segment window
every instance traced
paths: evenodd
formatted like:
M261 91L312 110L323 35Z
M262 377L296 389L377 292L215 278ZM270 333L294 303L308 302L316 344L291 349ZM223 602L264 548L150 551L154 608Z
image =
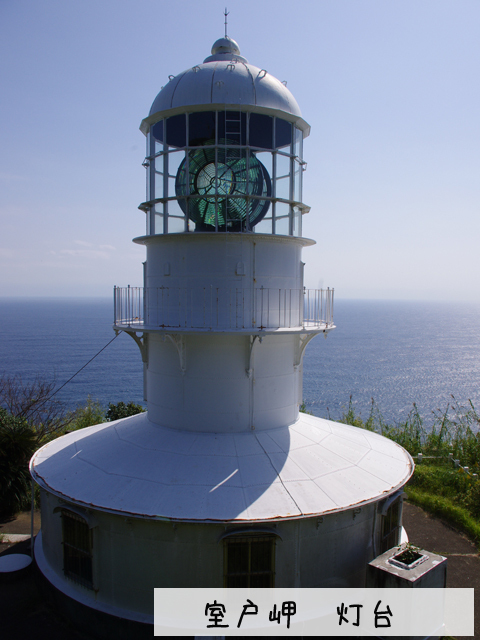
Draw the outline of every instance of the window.
M62 510L63 548L64 568L64 572L67 577L80 584L88 588L93 589L92 548L92 531L85 519L73 512L66 510Z
M273 118L262 114L252 113L250 116L250 146L259 147L269 149L273 149Z
M229 588L242 587L260 588L265 587L274 587L275 545L275 537L270 535L243 535L229 537L224 540L224 586Z
M380 555L399 544L400 536L400 529L401 497L398 497L387 506L382 515L381 530L381 534Z

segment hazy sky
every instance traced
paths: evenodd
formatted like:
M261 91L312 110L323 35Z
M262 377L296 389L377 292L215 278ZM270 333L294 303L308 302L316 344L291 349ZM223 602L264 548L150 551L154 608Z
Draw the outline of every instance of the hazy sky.
M236 40L248 61L287 82L313 132L305 143L304 201L313 208L304 219L304 235L316 239L317 245L304 251L307 287L334 286L337 297L480 301L480 4L479 0L244 0L229 7L229 35ZM222 37L225 0L80 0L0 0L0 296L111 295L113 285L141 285L144 250L130 241L145 232L145 214L136 209L145 196L145 139L138 128L167 77L203 61L216 38Z

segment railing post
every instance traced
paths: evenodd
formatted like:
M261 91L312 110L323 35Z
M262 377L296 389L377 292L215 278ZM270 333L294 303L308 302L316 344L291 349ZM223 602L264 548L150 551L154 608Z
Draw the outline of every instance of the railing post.
M227 290L210 285L210 302L207 301L208 290L205 286L197 302L204 307L199 306L197 315L194 311L196 298L194 289L184 288L155 287L155 297L147 287L128 287L114 286L114 324L119 323L134 326L138 323L151 324L168 327L201 327L203 314L203 327L218 328L272 327L285 328L308 326L316 327L333 325L334 290L329 288L310 290L305 287L297 289L260 287L251 289L235 288ZM253 308L246 307L246 294L253 293L249 298L253 303ZM293 304L298 304L298 310L293 310ZM251 315L251 319L246 319L245 314Z

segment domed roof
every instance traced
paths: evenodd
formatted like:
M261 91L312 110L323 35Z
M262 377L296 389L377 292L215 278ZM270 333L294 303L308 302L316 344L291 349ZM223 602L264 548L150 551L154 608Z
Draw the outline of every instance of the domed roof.
M286 119L296 122L301 129L306 131L310 128L301 118L301 111L295 98L285 85L265 70L250 64L240 53L240 48L234 40L226 36L216 41L212 48L212 54L205 59L203 63L192 67L175 76L170 76L170 80L161 90L153 102L149 115L142 123L141 129L145 134L150 125L164 116L163 112L188 107L207 107L211 105L251 106L261 111L266 109L288 114Z
M48 491L70 502L106 511L144 517L189 521L269 521L328 514L359 507L382 499L403 487L413 473L414 465L408 453L393 441L369 431L304 414L292 426L244 433L202 433L164 428L150 422L146 412L128 418L75 431L46 444L34 454L29 467L35 481Z

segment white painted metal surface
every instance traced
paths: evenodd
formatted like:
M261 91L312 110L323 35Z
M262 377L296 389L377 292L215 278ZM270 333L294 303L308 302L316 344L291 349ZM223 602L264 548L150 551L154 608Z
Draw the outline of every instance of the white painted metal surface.
M24 554L8 554L0 557L0 574L13 573L20 570L24 569L30 565L32 561L31 557Z
M150 423L147 413L77 431L44 445L32 458L31 471L36 481L48 491L71 502L112 512L148 518L187 521L255 521L278 520L332 513L375 501L403 486L413 473L413 461L404 449L388 439L368 431L303 414L291 427L254 433L199 433L166 429Z
M170 76L169 81L158 94L151 107L149 117L142 122L141 128L144 133L149 127L157 121L156 115L175 109L180 109L210 105L230 105L251 106L289 114L292 120L308 135L310 127L301 118L301 111L295 98L285 85L265 70L249 64L233 46L230 50L226 49L223 53L217 53L206 58L204 63L192 67L175 76ZM215 42L211 52L218 49Z
M333 328L333 289L322 290L269 288L263 287L252 289L239 287L228 288L211 285L203 288L171 287L115 287L114 292L115 325L119 328L131 328L137 331L169 328L177 330L187 329L216 330L271 330L295 328L329 330Z
M186 330L181 333L148 333L147 400L150 421L163 427L197 432L232 433L257 431L288 426L297 421L299 405L302 401L301 392L301 370L302 336L292 333L251 336L239 333L199 332L196 336Z

